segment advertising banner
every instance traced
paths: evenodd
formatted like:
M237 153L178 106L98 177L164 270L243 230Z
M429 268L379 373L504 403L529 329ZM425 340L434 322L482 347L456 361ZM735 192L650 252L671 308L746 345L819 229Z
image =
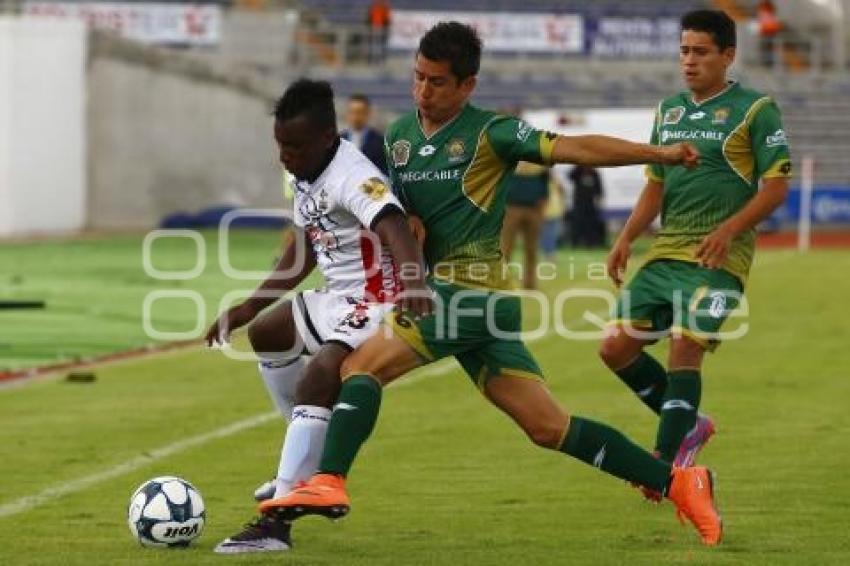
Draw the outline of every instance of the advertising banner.
M598 57L623 58L675 58L679 52L680 34L680 26L678 18L668 17L602 17L594 20L589 20L587 24L588 50L590 55Z
M91 27L110 30L124 37L148 44L173 44L202 46L219 44L221 36L222 9L217 5L155 3L35 2L27 2L23 8L24 15L35 16L82 19Z
M415 50L421 37L430 28L441 21L453 20L468 24L477 29L488 51L493 52L583 53L584 49L583 18L580 14L559 14L490 12L444 12L401 10L394 10L388 42L389 49Z

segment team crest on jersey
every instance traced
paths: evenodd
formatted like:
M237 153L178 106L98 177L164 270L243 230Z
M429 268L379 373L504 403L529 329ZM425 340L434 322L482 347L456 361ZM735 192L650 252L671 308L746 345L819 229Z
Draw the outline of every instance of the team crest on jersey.
M361 185L361 191L366 195L373 200L378 201L382 200L388 194L388 188L382 180L378 178L370 178Z
M465 154L466 150L465 145L461 139L453 139L448 142L446 148L449 158L449 162L454 163L461 161L465 158Z
M683 106L679 106L667 110L664 115L663 120L663 125L672 125L676 124L680 122L685 113L685 109Z
M408 140L398 140L391 146L391 153L394 165L394 166L399 167L407 165L410 156L411 144Z
M716 109L713 114L712 124L717 125L721 125L725 124L730 114L730 109L727 107L722 107Z

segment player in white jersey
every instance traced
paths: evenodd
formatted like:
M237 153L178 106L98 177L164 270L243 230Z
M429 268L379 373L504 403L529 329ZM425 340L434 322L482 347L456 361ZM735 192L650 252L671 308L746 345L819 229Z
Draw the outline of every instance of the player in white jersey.
M376 330L381 319L394 304L422 315L430 312L431 304L424 280L421 252L409 228L401 206L378 170L354 145L338 137L331 87L326 83L301 79L290 86L276 104L274 132L283 165L295 177L294 220L296 236L286 244L275 270L246 301L228 310L208 329L207 344L226 343L232 331L251 322L260 312L296 286L318 266L325 279L326 288L297 293L292 301L281 301L250 325L248 332L252 347L260 360L260 371L271 395L288 424L276 479L254 496L260 498L286 494L297 482L309 479L319 463L332 406L340 388L339 369L345 357ZM290 524L263 515L215 547L220 554L286 550L291 546ZM416 267L396 271L395 265Z

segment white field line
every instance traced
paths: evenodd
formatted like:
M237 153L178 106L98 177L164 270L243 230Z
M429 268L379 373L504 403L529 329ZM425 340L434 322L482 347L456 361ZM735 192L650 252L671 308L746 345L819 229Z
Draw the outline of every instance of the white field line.
M31 509L62 496L80 491L97 484L114 478L188 449L203 445L211 441L231 436L262 425L276 418L280 418L278 412L267 412L242 420L214 430L161 447L99 472L70 481L57 484L36 494L23 497L9 503L0 505L0 518L11 516Z
M130 472L149 464L186 450L200 446L212 441L228 437L263 425L280 417L278 412L266 412L230 424L212 431L170 444L102 471L50 487L36 494L23 497L8 503L0 505L0 518L8 517L30 510L56 498L83 490L92 486ZM451 358L447 358L422 369L418 374L390 385L392 389L417 383L428 377L447 374L458 368L457 363ZM607 310L597 310L583 315L564 324L569 326L587 323L595 316L604 316ZM531 343L550 338L558 334L551 327L547 332L526 341ZM794 257L795 253L788 253L767 261L762 261L761 265L768 264Z
M277 411L260 414L235 422L220 428L161 447L96 473L49 487L40 492L0 505L0 518L8 517L31 510L59 497L81 491L95 485L133 471L155 462L192 448L198 447L213 441L229 437L263 425L281 417ZM451 358L447 358L422 369L414 376L391 384L389 388L394 389L414 384L429 377L447 374L458 368L457 363ZM546 338L555 333L548 333L530 342Z

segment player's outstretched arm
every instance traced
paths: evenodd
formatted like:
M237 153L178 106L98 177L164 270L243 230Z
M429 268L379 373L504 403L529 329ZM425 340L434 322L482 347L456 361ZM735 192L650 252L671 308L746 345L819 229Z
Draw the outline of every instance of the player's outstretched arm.
M725 262L733 240L740 234L753 228L772 213L785 201L788 191L788 179L784 177L763 179L761 190L737 213L728 219L703 239L695 254L701 265L713 269L722 267Z
M285 245L284 250L273 271L251 296L241 303L232 307L220 316L209 328L205 338L207 345L223 344L229 341L230 334L235 330L251 322L259 312L275 302L284 292L293 289L310 274L316 265L316 261L309 239L303 230L296 228Z
M643 190L623 229L614 244L607 258L607 265L608 275L617 287L621 286L631 251L631 245L636 238L646 230L661 210L663 195L663 183L655 180L649 180Z
M430 314L433 309L430 290L425 283L425 270L421 249L402 211L394 207L390 212L381 215L380 219L372 226L372 230L377 234L382 244L388 247L399 270L399 274L404 290L400 302L401 308L411 311L420 317Z
M698 164L699 154L695 147L685 142L668 145L653 145L633 142L609 136L599 135L581 135L579 136L557 136L552 152L552 162L557 163L571 163L596 167L609 166L618 166L649 163L655 163L669 165L681 165L690 168Z

